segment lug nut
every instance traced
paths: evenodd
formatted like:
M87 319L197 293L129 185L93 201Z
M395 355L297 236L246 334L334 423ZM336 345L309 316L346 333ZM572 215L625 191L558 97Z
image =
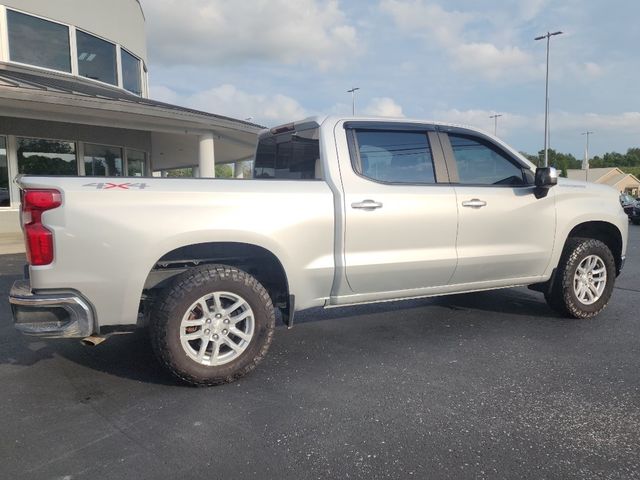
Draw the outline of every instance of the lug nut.
M216 334L213 335L214 340L218 340L219 336Z
M207 318L206 323L209 324L213 321L209 318Z
M210 330L208 329L206 329L204 333L207 335L210 334Z
M228 333L228 330L225 329L221 332L225 335Z
M228 324L230 323L229 319L225 319L223 323Z
M222 315L218 313L218 314L215 315L216 318L221 318L222 316Z

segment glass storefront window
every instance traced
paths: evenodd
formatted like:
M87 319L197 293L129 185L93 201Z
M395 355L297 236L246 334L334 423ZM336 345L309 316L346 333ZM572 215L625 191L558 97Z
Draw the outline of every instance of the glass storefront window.
M77 171L76 148L75 143L66 141L29 138L19 138L17 140L18 171L22 174L43 175L77 175Z
M146 169L145 167L146 161L144 152L135 150L127 150L127 176L137 177L141 177L145 176Z
M69 27L11 10L7 10L7 17L9 44L9 53L11 61L67 72L71 72L70 44L69 39Z
M85 144L84 149L84 154L85 176L123 176L123 157L121 148L101 145Z
M123 80L123 88L136 95L142 95L141 84L141 79L140 60L123 49L121 51L121 60Z
M113 85L117 85L116 49L115 45L111 43L81 31L77 29L76 34L77 41L78 71L79 75L92 79L101 81Z
M9 181L8 166L7 158L6 141L6 137L0 137L0 207L10 207Z

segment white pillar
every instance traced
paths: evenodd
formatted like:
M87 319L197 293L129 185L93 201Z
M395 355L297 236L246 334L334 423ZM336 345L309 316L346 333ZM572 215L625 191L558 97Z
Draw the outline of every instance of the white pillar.
M215 178L215 147L213 134L204 134L199 137L199 176L203 178Z
M243 173L244 167L244 163L245 162L241 161L239 162L235 162L234 165L234 177L237 178L244 178L244 171Z

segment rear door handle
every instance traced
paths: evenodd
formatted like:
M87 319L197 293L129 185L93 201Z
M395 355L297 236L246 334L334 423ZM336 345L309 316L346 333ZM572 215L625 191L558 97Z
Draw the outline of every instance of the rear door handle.
M462 202L462 206L477 209L486 206L487 204L486 202L476 198L471 200Z
M383 204L379 202L374 201L374 200L367 199L360 202L355 202L351 204L351 207L355 209L373 210L384 207L383 206Z

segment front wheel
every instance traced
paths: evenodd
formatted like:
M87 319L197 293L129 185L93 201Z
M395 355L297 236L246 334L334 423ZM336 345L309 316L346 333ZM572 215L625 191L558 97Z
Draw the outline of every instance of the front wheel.
M612 294L616 273L615 260L609 248L602 242L598 240L585 238L570 238L565 247L557 269L554 283L550 292L544 295L547 302L553 309L566 316L574 318L587 318L595 316L605 308Z
M275 327L275 312L269 294L257 280L246 272L232 267L220 265L208 265L203 267L193 268L178 276L156 303L150 319L151 338L154 351L159 360L176 377L182 381L195 386L208 386L231 382L249 373L265 356L271 343Z

